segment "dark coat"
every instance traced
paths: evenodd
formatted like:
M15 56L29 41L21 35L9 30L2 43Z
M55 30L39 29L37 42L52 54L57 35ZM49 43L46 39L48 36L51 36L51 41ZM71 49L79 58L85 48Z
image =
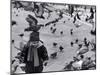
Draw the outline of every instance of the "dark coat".
M25 72L28 73L41 73L43 70L43 62L46 60L48 60L48 54L45 46L43 45L42 45L39 47L37 49L39 60L39 66L35 67L34 64L34 58L33 56L33 61L27 61L27 59L29 47L28 45L25 45L23 50L22 53L22 54L24 58L24 63L26 64L25 68Z
M39 59L39 65L43 65L43 62L46 60L48 60L48 54L45 46L43 45L41 45L41 46L37 48L38 55ZM30 46L25 46L22 53L23 53L24 61L24 63L30 62L28 61L27 60L28 53L29 47ZM33 63L34 65L34 60Z

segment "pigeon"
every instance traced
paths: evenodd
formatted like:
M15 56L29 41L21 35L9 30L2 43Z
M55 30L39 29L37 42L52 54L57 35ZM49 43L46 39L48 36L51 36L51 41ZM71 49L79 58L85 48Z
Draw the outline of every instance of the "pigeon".
M86 48L82 49L81 48L78 52L77 50L77 55L81 55L86 53L90 50Z
M10 62L13 64L16 60L15 59L11 61L13 62Z
M56 25L57 24L52 25L55 27Z
M50 27L50 30L53 30L53 27Z
M62 52L64 48L61 46L59 47L60 51L61 52Z
M61 31L60 33L62 36L63 32L63 31Z
M78 49L82 48L82 44L78 44L79 48Z
M53 46L57 46L57 42L56 44L54 41Z
M57 54L57 52L55 52L51 54L50 57L52 58L56 58Z
M16 14L16 16L17 18L18 14Z
M56 32L56 28L54 29L53 29L52 33L55 33Z
M71 45L72 48L74 43L73 42L70 43Z
M75 43L78 43L78 39L77 40L76 38Z
M67 21L62 22L65 23Z
M12 26L16 25L18 23L16 21L12 21Z
M22 33L18 35L21 37L23 37L25 35Z
M92 33L90 34L95 36L96 34L96 28L94 31L92 29L90 33Z
M13 45L14 41L14 40L12 40L11 42Z
M70 29L70 34L73 35L73 29Z

